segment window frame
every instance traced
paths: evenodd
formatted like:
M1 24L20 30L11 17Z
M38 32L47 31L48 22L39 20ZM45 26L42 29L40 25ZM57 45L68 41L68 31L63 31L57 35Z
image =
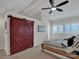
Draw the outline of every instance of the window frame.
M52 33L57 34L70 33L79 33L79 31L74 31L72 31L72 24L78 24L77 27L78 25L79 27L79 23L74 23L68 24L70 23L66 24L68 23L64 24L61 24L63 25L57 24L53 24L52 29ZM70 31L66 32L65 27L65 25L69 25L69 30ZM57 26L57 31L53 31L53 27L56 26ZM59 30L59 29L62 25L62 31ZM77 29L78 30L79 28Z

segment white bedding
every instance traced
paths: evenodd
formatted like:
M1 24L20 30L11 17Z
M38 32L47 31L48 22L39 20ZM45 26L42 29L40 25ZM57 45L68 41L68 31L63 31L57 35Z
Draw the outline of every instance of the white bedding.
M52 40L44 41L44 43L45 43L58 46L60 47L64 47L60 44L62 43L67 46L67 41L65 40L59 39L61 40L57 39L56 40Z
M51 45L57 45L55 46L64 47L60 44L62 43L67 46L67 41L65 40L59 39L61 40L58 39L56 40L52 40L44 41L44 43L49 44L52 46L50 47L54 47ZM55 47L57 49L59 49L67 52L70 53L75 50L76 50L76 47L71 48L73 47L71 46L72 47L61 48L63 49ZM78 47L77 50L79 49Z

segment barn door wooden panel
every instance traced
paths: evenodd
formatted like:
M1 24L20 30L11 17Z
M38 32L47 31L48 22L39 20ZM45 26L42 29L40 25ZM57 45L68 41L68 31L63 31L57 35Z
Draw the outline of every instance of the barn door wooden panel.
M10 48L11 54L14 54L18 52L22 51L31 47L33 47L33 26L34 22L32 21L21 19L15 17L11 17L10 24Z

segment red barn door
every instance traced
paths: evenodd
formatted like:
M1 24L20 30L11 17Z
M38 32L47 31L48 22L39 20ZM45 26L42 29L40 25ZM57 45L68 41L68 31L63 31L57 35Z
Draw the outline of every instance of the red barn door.
M18 52L22 51L31 47L33 47L33 28L34 22L29 20L20 19L15 17L11 17L10 24L10 50L11 54L14 54Z

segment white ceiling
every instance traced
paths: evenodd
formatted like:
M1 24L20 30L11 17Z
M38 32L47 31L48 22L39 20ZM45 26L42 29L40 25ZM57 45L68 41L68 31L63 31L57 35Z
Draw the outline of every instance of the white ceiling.
M65 5L60 7L62 10L63 8L63 12L53 11L52 14L49 14L49 11L51 10L41 10L41 8L48 7L50 7L49 0L0 0L0 15L4 13L4 12L10 10L8 11L13 11L17 13L19 13L23 15L31 17L36 19L40 19L41 18L41 14L42 14L47 18L50 20L54 20L66 18L71 17L79 16L79 0L69 0L69 3ZM62 2L66 0L55 0L55 5L57 5L57 4Z

